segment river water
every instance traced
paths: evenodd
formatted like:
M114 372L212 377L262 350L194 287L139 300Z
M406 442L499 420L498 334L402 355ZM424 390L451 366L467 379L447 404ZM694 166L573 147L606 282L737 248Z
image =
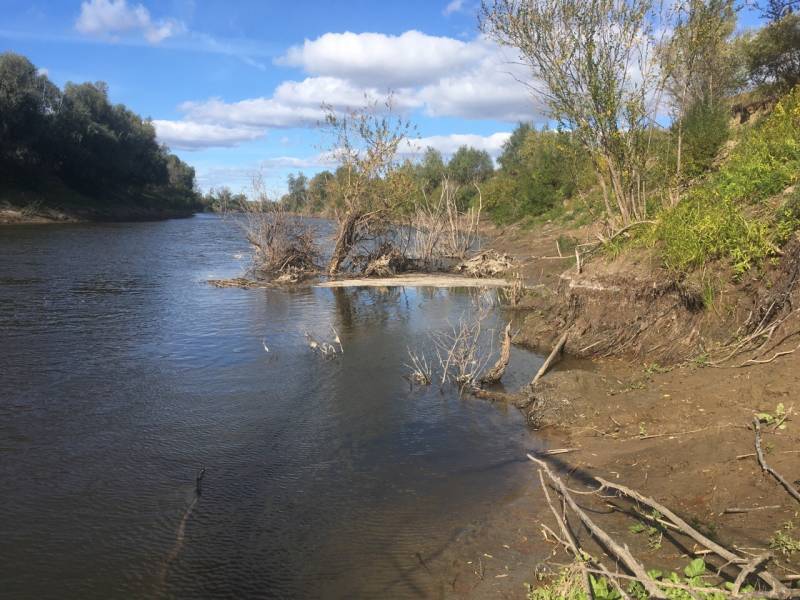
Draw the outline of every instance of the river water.
M393 289L216 289L205 281L240 274L247 249L237 228L212 216L200 215L191 219L149 223L5 227L0 233L0 594L8 598L398 598L430 595L416 575L424 558L438 555L465 526L479 521L522 490L525 450L536 445L518 413L434 387L413 389L405 379L408 347L425 346L430 331L447 327L471 302L467 290ZM328 339L333 325L339 333L345 353L327 360L310 351L304 332ZM531 378L541 360L515 349L508 375L511 387ZM195 499L195 475L205 467L201 496Z

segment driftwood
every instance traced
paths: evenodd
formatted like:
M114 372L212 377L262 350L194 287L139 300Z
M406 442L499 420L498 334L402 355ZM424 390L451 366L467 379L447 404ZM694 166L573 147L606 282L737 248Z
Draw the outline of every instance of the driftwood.
M736 565L746 565L748 561L703 535L667 508L658 502L622 485L613 483L596 476L595 480L605 489L615 490L637 502L648 506L657 511L683 533L702 546L710 550L728 563ZM791 595L792 591L788 589L774 576L767 572L760 572L757 576L770 587L775 596L760 595L763 597L788 598L800 597L800 589L795 596Z
M765 553L755 557L744 566L735 580L734 585L731 591L733 595L737 595L740 591L741 587L745 582L748 576L754 573L758 569L772 559L772 553Z
M763 510L772 510L779 509L782 507L779 505L773 505L769 506L763 506L747 508L739 507L731 507L724 510L722 514L740 514L758 511Z
M754 419L755 441L755 445L758 461L763 471L773 476L786 490L794 499L800 502L800 492L786 480L783 476L768 465L765 459L761 445L760 426L760 421L756 418Z
M486 250L460 263L455 267L455 271L466 274L471 277L485 278L486 277L494 277L509 272L514 267L513 258L506 254L501 254L493 250Z
M504 329L503 341L500 355L496 363L487 373L483 375L480 381L483 384L495 384L500 381L506 370L510 359L511 343L511 322L509 322Z
M800 599L800 590L789 589L776 577L763 569L773 555L766 553L750 558L744 558L705 537L668 509L656 501L622 485L612 483L598 477L599 489L583 492L576 492L567 487L553 472L545 461L528 454L528 458L539 467L539 476L547 502L562 531L563 539L546 526L542 526L546 539L548 533L574 555L584 577L584 586L587 586L587 573L603 574L610 583L619 589L623 599L628 597L620 582L626 580L639 582L645 589L649 598L668 598L665 589L673 588L686 590L693 598L703 594L715 593L740 600L757 598L783 600ZM651 516L640 513L644 517L653 520L672 530L685 534L707 549L694 554L714 554L726 561L719 571L729 565L737 566L739 571L729 590L718 587L697 587L667 580L655 580L649 576L642 565L630 552L626 545L618 543L592 521L585 511L572 498L572 493L587 494L598 494L606 490L614 491L637 503L658 511L660 515ZM576 514L586 528L614 559L622 563L632 575L613 574L601 563L582 550L567 521L567 507ZM742 593L741 589L747 578L758 578L769 586L769 590ZM557 510L547 489L545 474L555 490L561 495L564 505L562 513ZM587 590L587 598L593 598L591 591Z
M578 545L577 541L566 520L566 516L561 516L556 509L551 498L545 482L542 469L539 469L538 474L545 497L549 507L559 525L565 540L567 541L567 546L574 556L581 570L583 582L587 598L593 598L591 583L585 562L585 558Z
M560 356L567 339L568 334L564 333L558 341L553 349L533 379L531 385L536 384L547 372Z
M594 523L584 510L579 507L572 497L564 483L550 469L547 463L528 454L527 457L539 467L548 477L569 507L578 517L584 525L600 543L625 565L628 570L636 576L651 598L666 600L667 596L648 575L643 565L633 556L625 545L621 545L612 538L602 529Z

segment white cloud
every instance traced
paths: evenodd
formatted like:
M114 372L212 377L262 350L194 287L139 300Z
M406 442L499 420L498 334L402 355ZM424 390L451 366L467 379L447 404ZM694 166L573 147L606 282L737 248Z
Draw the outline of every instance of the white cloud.
M147 8L140 4L129 6L126 0L89 0L82 2L80 14L75 24L76 31L86 35L113 38L123 33L141 33L149 43L156 44L167 38L183 32L185 28L182 23L173 19L168 19L153 21Z
M327 33L314 40L306 40L302 46L293 47L276 63L301 68L313 75L335 77L372 86L384 86L388 88L399 88L415 86L435 81L455 71L459 71L480 58L481 50L471 44L447 37L432 36L412 30L397 36L375 33Z
M339 109L351 109L364 106L365 103L386 100L387 92L382 92L373 87L366 87L355 85L349 81L333 77L311 77L301 81L285 81L276 88L273 98L283 104L319 107L324 103ZM414 108L420 105L412 90L394 90L392 100L394 109L403 110Z
M418 94L418 99L424 103L428 115L436 117L455 117L469 119L487 119L511 122L541 120L546 112L544 105L534 99L529 88L523 82L530 80L530 73L527 67L511 60L499 46L479 37L470 44L482 50L482 58L467 69L450 75L422 88Z
M497 157L502 151L503 146L511 136L511 132L498 132L493 134L485 136L474 134L457 134L430 136L407 140L401 151L405 154L417 155L422 153L430 146L445 155L453 155L461 146L467 146L488 152L493 157Z
M325 120L326 113L322 107L323 103L331 105L335 110L342 111L364 106L365 102L385 99L386 95L369 88L357 87L344 80L328 77L316 77L298 81L286 81L279 85L272 96L247 99L235 102L226 102L218 98L201 101L184 102L178 108L185 113L187 121L221 125L226 127L267 128L313 127ZM404 110L421 105L412 93L397 93L393 99L395 109Z
M265 159L258 164L261 169L276 169L280 168L297 169L316 169L324 167L331 167L335 165L335 161L333 157L330 153L321 153L314 156L303 158L284 156Z
M452 0L448 3L443 11L443 15L448 16L455 13L462 11L464 8L464 0Z
M313 127L325 120L324 103L341 112L361 107L366 103L386 99L386 92L366 76L374 69L384 74L375 76L407 84L393 91L393 108L405 114L420 109L429 116L509 122L543 120L544 106L535 102L527 87L519 81L529 78L528 68L510 60L497 45L482 36L465 43L451 38L434 37L411 31L398 36L375 34L326 34L314 41L293 49L281 60L286 64L297 64L309 71L323 73L297 81L291 80L279 84L271 95L232 101L215 98L185 102L178 107L184 115L183 121L165 121L159 135L181 147L194 147L232 145L258 137L268 129ZM496 135L487 137L475 136L471 139L455 136L439 136L431 139L431 144L445 152L455 151L462 144L474 145L497 155L504 139ZM421 41L424 52L418 48L403 54L410 40Z
M281 63L300 67L319 76L310 78L299 84L288 85L281 95L284 102L289 102L289 96L314 98L318 102L347 95L346 106L363 105L363 94L378 95L376 87L382 84L400 91L395 95L401 109L414 108L424 105L429 116L498 120L511 122L543 118L544 106L535 103L528 88L520 82L530 78L529 69L519 63L515 56L507 56L498 45L481 36L467 42L410 31L398 36L378 34L329 33L292 49L281 59Z
M201 123L220 124L228 127L269 128L283 128L312 126L324 119L324 113L320 106L296 105L285 104L272 98L260 97L231 103L215 98L199 102L185 102L178 108L185 113L188 120Z
M232 147L244 142L264 137L266 131L252 128L238 127L228 127L220 125L187 121L153 120L159 141L168 145L173 148L192 150L214 147Z

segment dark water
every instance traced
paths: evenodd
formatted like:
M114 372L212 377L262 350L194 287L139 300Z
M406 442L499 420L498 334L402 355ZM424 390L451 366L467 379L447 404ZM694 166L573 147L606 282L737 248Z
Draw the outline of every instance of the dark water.
M428 331L443 327L470 303L469 294L457 291L352 289L239 290L210 288L207 278L238 275L245 247L237 230L211 216L156 223L2 228L0 243L0 596L11 598L288 598L419 597L429 594L413 575L421 568L417 555L433 557L463 528L520 491L523 450L535 444L516 413L433 389L411 390L404 378L407 349L424 343ZM332 324L339 332L346 352L333 361L310 352L302 333L307 330L326 338ZM510 374L523 382L538 367L538 358L515 352ZM194 498L194 478L201 465L207 469L199 499L180 526Z

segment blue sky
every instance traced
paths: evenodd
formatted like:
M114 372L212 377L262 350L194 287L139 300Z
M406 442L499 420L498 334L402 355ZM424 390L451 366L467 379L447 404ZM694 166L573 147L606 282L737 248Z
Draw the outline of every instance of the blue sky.
M160 138L196 169L201 188L224 185L245 191L254 172L261 172L271 190L281 193L287 173L302 170L311 174L326 166L320 157L327 141L314 126L321 119L321 102L345 109L363 104L364 93L376 98L393 89L398 109L416 123L421 147L432 145L449 155L463 142L484 149L496 156L515 123L522 120L542 121L542 110L517 78L526 78L526 72L514 63L515 55L480 36L477 30L477 0L408 0L397 2L374 0L323 1L301 0L159 0L59 0L39 3L35 0L0 0L0 51L10 50L27 56L59 85L72 81L107 81L111 98L154 120Z

